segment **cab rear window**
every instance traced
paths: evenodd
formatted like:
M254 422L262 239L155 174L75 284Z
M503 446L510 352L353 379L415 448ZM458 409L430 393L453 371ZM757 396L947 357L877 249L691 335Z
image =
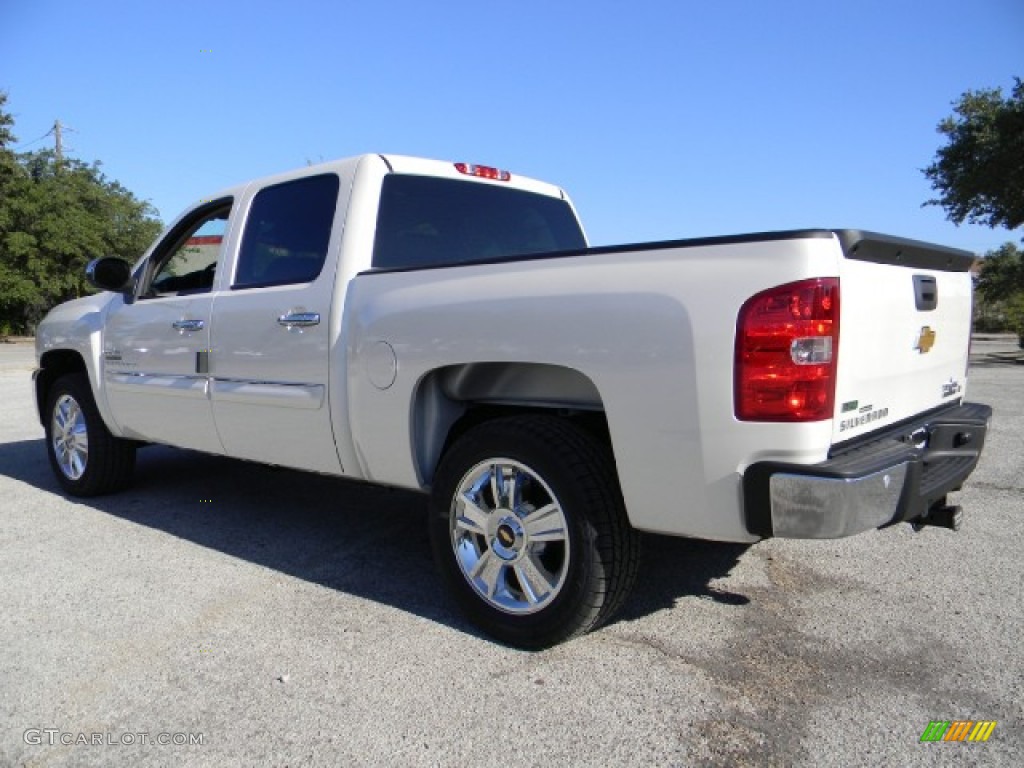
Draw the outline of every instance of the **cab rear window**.
M377 269L401 269L448 265L559 251L586 249L586 242L572 209L566 201L521 190L473 182L421 176L394 174L384 178L377 223L372 266Z

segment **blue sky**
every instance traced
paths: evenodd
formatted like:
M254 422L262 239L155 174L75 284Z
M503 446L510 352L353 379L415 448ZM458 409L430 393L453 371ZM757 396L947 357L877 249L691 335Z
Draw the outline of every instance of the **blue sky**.
M236 182L326 159L368 152L390 152L490 164L560 184L573 196L593 243L604 244L805 227L860 227L984 252L1023 233L950 224L938 207L920 207L932 194L922 174L943 139L934 129L964 90L1000 86L1006 91L1024 74L1024 4L1023 0L839 2L726 0L680 1L439 0L179 2L0 0L0 89L8 91L19 148L52 147L52 137L39 141L57 118L72 129L65 141L79 160L101 160L104 172L156 206L166 222L194 200Z

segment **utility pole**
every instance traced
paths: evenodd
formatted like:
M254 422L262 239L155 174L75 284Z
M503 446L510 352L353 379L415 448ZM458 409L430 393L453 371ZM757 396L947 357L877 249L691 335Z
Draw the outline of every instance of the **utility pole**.
M60 120L56 119L54 124L53 131L55 138L55 142L56 158L58 167L62 164L63 160L62 126Z

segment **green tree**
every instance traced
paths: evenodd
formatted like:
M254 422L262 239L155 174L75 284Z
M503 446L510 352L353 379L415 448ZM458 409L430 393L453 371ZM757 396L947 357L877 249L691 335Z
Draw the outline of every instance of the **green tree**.
M1005 308L1006 316L1010 329L1018 335L1018 346L1024 350L1024 293L1019 293L1005 302Z
M51 150L16 155L11 148L13 119L4 110L6 95L0 92L0 333L30 333L50 306L82 295L89 290L84 278L84 266L96 256L115 255L133 262L155 238L162 226L151 207L115 181L105 178L98 163L88 164L69 157L59 163Z
M1013 242L1007 242L999 248L986 254L976 284L978 290L986 300L994 302L1005 301L1017 294L1024 294L1024 253Z
M33 299L37 291L31 281L17 269L10 246L20 249L24 247L25 233L18 232L14 223L18 211L25 203L24 196L27 190L25 174L12 147L16 139L12 129L15 120L5 109L7 94L0 91L0 336L12 331L10 316Z
M938 198L930 200L925 205L942 205L950 220L959 225L966 221L994 227L1018 228L1024 224L1024 82L1016 77L1012 94L1005 99L1000 88L965 92L954 105L954 114L939 123L938 131L947 137L947 144L938 150L935 161L923 171L939 194Z
M979 314L992 329L1010 330L1018 334L1020 346L1024 349L1024 252L1011 241L986 254L976 281L976 287L981 299L978 306Z

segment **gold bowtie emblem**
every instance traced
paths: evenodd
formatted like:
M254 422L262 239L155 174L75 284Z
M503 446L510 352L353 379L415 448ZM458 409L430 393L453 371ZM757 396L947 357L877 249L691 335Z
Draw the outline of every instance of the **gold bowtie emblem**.
M923 326L921 330L915 349L922 354L928 353L934 345L937 333L928 326Z

